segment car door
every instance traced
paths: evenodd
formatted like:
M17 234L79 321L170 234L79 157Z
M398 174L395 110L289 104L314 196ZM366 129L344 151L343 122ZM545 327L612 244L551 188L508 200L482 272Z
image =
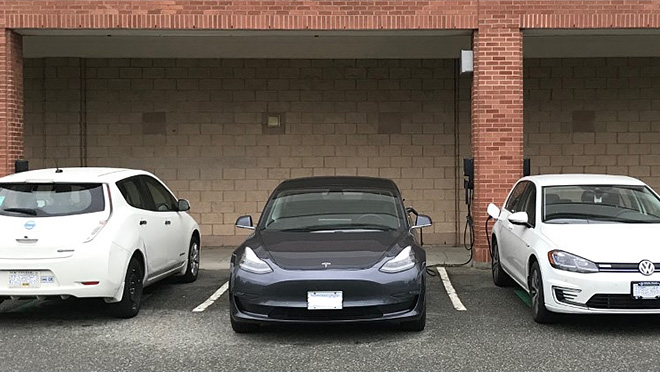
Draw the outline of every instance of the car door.
M157 228L158 235L153 237L155 245L152 249L157 250L164 256L166 270L177 266L186 260L186 255L188 246L187 241L188 237L184 230L183 219L181 214L178 210L178 204L176 199L166 187L159 181L151 176L144 175L140 176L151 203L151 214Z
M510 253L509 262L516 278L522 283L526 283L527 272L527 261L536 238L537 193L535 184L531 182L527 182L518 207L519 211L523 211L527 213L528 217L528 225L514 224L508 221L508 228L512 236L510 244Z
M117 182L117 185L124 198L133 208L128 221L128 225L137 229L144 245L147 274L151 277L166 270L167 266L167 255L165 251L157 248L159 245L158 238L163 230L158 223L157 216L154 216L151 197L147 193L143 184L139 176L135 176Z
M498 229L499 233L498 238L498 242L500 261L503 267L513 276L515 275L512 271L514 270L513 257L513 248L518 238L514 236L512 224L507 218L512 214L522 210L522 201L529 181L522 181L515 185L513 189L510 193L501 211L498 221L500 225Z

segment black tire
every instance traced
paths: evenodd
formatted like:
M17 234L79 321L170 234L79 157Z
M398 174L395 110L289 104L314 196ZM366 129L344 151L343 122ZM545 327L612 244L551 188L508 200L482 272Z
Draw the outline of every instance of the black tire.
M237 333L254 333L258 331L260 326L257 324L253 323L241 322L236 320L232 317L230 315L230 320L233 331Z
M492 253L491 262L492 276L493 282L496 286L503 287L507 287L511 286L515 283L510 276L503 270L499 256L499 248L497 242L497 240L493 238L492 243Z
M538 262L534 262L531 267L529 278L529 294L531 298L533 318L535 322L543 324L552 323L556 320L556 314L548 310L545 305L544 296L543 281Z
M179 281L183 283L189 283L193 282L197 279L199 271L201 251L199 240L194 235L191 239L189 246L187 265L185 274L179 277Z
M426 321L426 305L424 305L424 310L423 308L422 316L418 319L414 321L412 321L402 322L400 326L403 331L416 332L420 332L424 330L425 329Z
M125 279L123 295L121 301L109 304L109 310L111 315L118 318L131 318L137 315L140 309L143 291L143 282L144 272L138 260L134 256L129 263Z

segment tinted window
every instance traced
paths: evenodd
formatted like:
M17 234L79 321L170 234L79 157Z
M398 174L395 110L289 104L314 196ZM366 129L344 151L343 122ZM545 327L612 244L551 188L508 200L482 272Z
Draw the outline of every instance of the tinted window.
M517 184L511 193L505 205L505 209L513 213L518 212L523 210L523 206L521 206L521 200L523 196L526 187L529 182L524 181Z
M153 205L151 209L155 211L177 211L177 205L176 201L169 191L157 180L151 177L145 176L141 176L144 182L147 190L153 201Z
M519 211L525 211L528 216L528 221L531 226L535 226L536 208L536 188L534 184L530 182L528 182L522 197L520 201L520 206Z
M98 212L105 210L104 192L102 184L94 183L23 183L19 184L0 184L0 214L11 216L30 216L41 217L74 215Z
M269 230L365 230L389 230L398 229L405 226L404 214L403 209L398 198L387 190L343 189L315 189L301 190L285 190L273 197L261 220L261 228Z
M128 204L136 208L143 209L147 209L146 205L147 205L140 190L139 179L136 177L133 177L117 182L117 186Z
M616 222L635 223L660 223L660 201L650 189L644 186L592 185L569 185L565 186L549 186L543 188L544 199L543 212L543 220L552 223Z

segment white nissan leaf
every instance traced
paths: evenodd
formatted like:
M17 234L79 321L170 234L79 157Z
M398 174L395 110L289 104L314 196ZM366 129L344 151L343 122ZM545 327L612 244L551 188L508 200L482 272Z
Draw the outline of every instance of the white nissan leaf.
M492 203L488 208L489 215L497 220L493 227L491 249L493 282L499 286L516 283L530 293L534 320L541 323L553 321L555 313L610 314L623 314L660 313L660 251L658 247L660 235L660 199L654 191L640 180L625 176L568 174L564 175L542 175L522 178L514 186L501 210Z
M104 298L114 316L125 318L136 316L140 308L143 287L170 276L179 276L182 282L193 282L198 276L201 240L198 225L186 212L191 207L185 199L176 199L168 188L152 174L137 170L106 168L64 168L38 170L19 173L0 178L0 300L53 296L87 298L91 297Z

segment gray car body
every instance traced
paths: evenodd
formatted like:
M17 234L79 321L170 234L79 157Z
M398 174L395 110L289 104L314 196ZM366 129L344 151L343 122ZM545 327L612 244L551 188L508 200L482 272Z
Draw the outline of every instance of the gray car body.
M425 278L426 256L410 226L408 218L404 218L402 228L394 231L344 232L318 234L307 232L285 232L264 230L261 221L245 242L234 251L231 261L229 289L230 303L230 315L233 321L253 323L339 323L383 321L398 322L417 320L425 315ZM281 191L303 187L308 188L333 186L341 187L386 189L394 194L403 214L405 210L399 190L391 180L364 177L316 177L286 181L277 187L270 198L262 215L266 215L274 197ZM307 295L309 291L343 291L343 310L307 310ZM383 264L397 255L407 246L411 246L417 261L413 268L397 273L386 273L379 271ZM258 257L269 264L273 271L266 274L256 274L241 269L238 264L246 247L250 247Z

